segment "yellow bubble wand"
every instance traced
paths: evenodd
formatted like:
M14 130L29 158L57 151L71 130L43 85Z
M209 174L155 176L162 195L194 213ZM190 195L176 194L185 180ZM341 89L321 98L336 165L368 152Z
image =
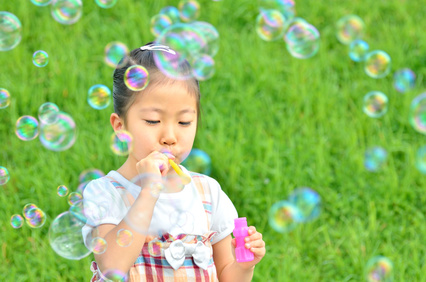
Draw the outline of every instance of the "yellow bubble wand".
M169 162L171 166L175 171L181 179L183 184L186 185L190 183L191 181L191 177L183 172L179 166L171 159L168 159Z

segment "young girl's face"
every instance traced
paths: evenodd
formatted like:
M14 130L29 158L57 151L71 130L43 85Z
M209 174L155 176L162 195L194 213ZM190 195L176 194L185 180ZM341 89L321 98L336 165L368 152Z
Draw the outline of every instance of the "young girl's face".
M154 151L169 151L176 157L175 161L179 163L183 161L192 149L197 127L197 107L195 94L189 93L185 82L176 81L170 84L153 86L137 96L133 104L129 107L126 118L125 129L131 133L133 137L133 151L132 155L139 161Z

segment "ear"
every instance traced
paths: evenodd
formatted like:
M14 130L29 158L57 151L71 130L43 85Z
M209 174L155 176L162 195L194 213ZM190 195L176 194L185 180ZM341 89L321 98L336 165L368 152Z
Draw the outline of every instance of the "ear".
M119 131L125 129L124 126L124 122L122 118L115 113L112 113L110 117L110 122L112 127L114 131Z

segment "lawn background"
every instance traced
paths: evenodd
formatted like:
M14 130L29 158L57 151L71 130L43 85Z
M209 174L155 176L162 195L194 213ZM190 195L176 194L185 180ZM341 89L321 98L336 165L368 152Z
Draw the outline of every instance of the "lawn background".
M372 1L329 1L305 0L296 2L296 14L316 26L321 35L321 46L317 55L305 61L290 56L283 40L264 42L255 33L255 22L259 6L258 1L212 1L202 0L200 20L213 24L220 33L220 48L216 58L216 75L211 79L201 83L202 122L194 145L211 155L213 167L212 175L235 204L240 216L244 216L263 233L267 248L267 255L256 267L254 281L363 281L366 263L372 257L382 254L393 261L395 281L426 281L425 176L415 168L416 149L426 144L424 136L413 129L408 120L410 104L413 98L425 91L426 57L426 7L423 1L382 0ZM112 69L103 62L104 46L112 41L121 41L132 49L155 39L149 30L149 19L167 5L177 6L179 1L119 1L112 9L102 9L90 0L84 1L82 18L72 26L62 25L52 19L49 7L37 7L27 0L0 2L0 10L14 13L22 22L22 42L12 50L0 53L0 88L8 88L12 98L10 107L0 110L0 165L9 168L11 180L0 188L0 281L88 281L92 275L89 268L92 255L79 261L66 260L53 252L47 239L48 228L53 219L69 207L66 199L57 197L56 186L63 184L74 190L78 187L78 175L87 168L97 168L107 172L120 166L126 158L113 155L109 148L109 138L112 132L109 122L112 105L101 111L92 109L87 102L87 91L93 84L104 84L112 88ZM46 150L37 139L27 142L19 140L14 133L15 122L22 115L37 116L38 107L45 102L55 102L62 110L72 115L77 125L77 142L64 153ZM392 72L387 77L375 80L364 73L362 64L352 62L348 55L348 47L337 42L334 25L338 19L349 14L356 14L364 20L366 27L365 39L372 49L385 50L392 57ZM297 227L293 232L282 234L275 232L268 224L268 209L277 201L285 199L297 187L310 187L318 192L322 199L322 213L317 220ZM10 225L10 215L21 212L23 206L31 202L37 204L48 216L45 226L34 230L26 226L15 230ZM380 119L369 118L362 112L363 95L372 90L385 92L389 99L389 112ZM363 165L365 149L377 145L388 150L388 161L382 170L376 173L367 172ZM411 68L418 76L415 89L405 94L397 93L392 86L392 73L403 67ZM38 69L31 62L33 53L40 49L49 53L49 65Z

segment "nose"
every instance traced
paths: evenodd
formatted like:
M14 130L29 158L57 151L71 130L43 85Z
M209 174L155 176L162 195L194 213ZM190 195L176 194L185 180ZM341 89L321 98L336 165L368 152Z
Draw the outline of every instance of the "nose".
M173 126L165 126L162 133L160 140L160 142L162 145L166 145L170 146L176 144L176 134L175 134Z

